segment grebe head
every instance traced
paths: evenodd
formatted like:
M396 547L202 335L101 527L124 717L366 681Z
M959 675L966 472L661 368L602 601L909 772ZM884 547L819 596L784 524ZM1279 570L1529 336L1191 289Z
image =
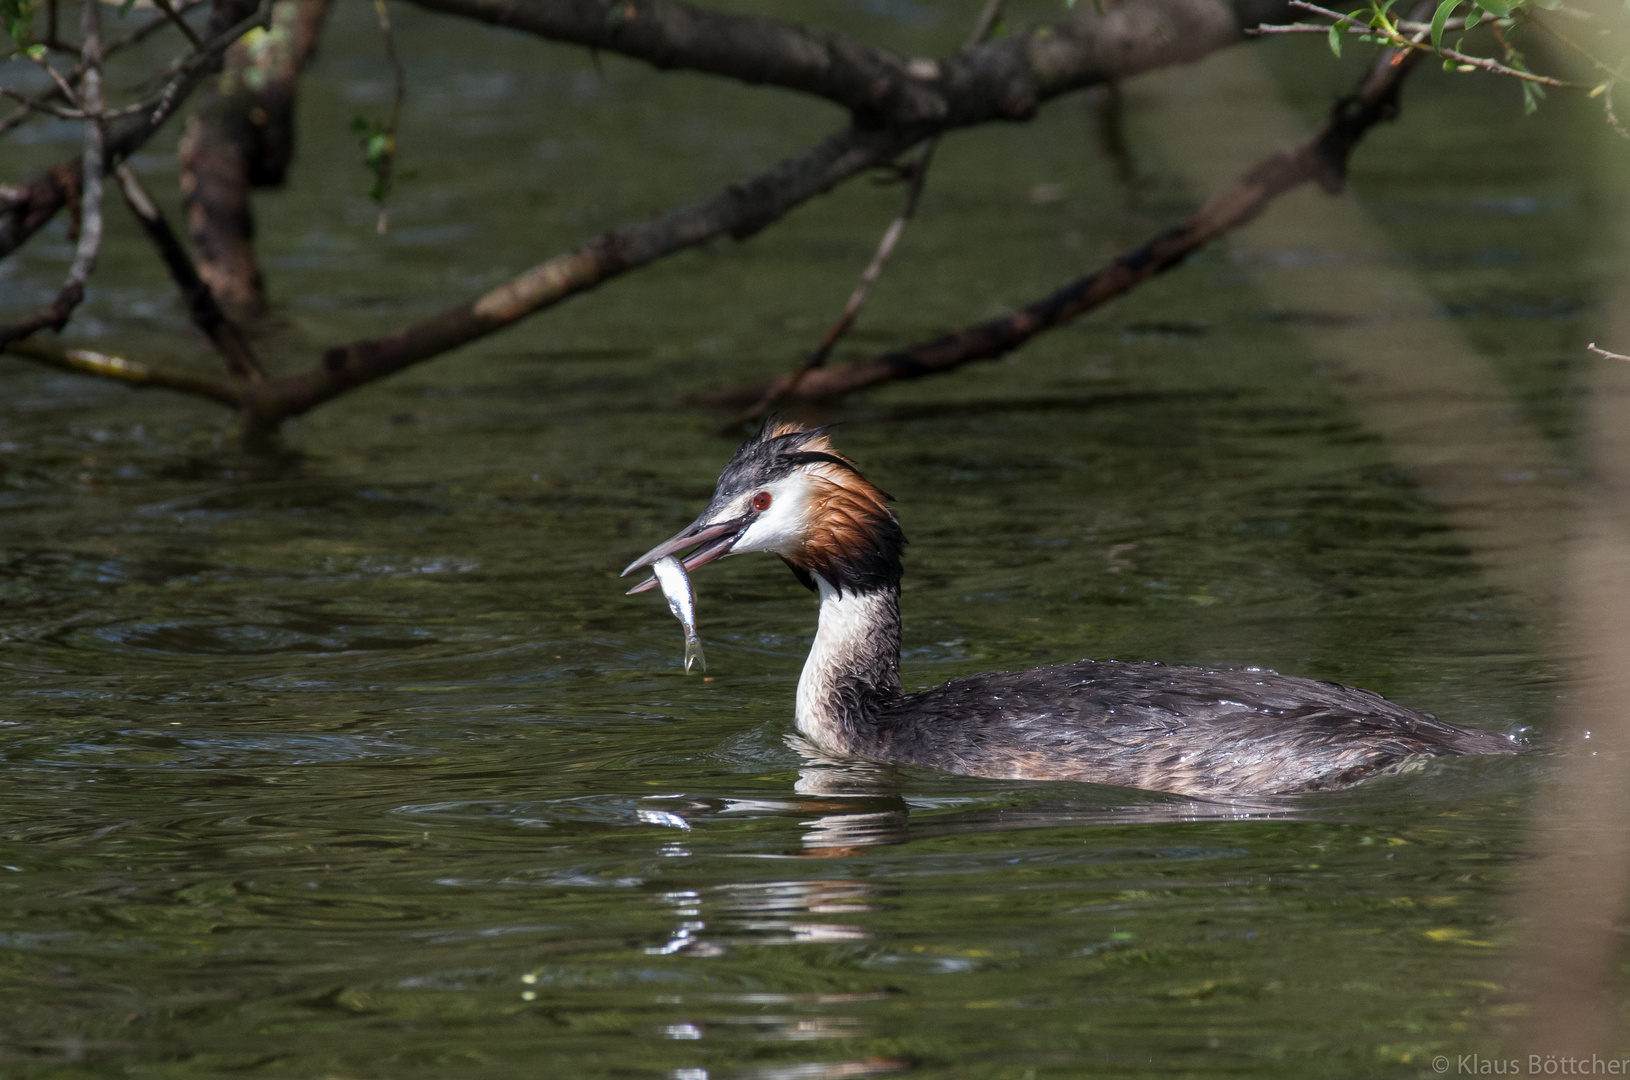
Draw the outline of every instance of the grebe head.
M903 536L888 503L890 497L868 481L850 460L834 451L824 428L807 429L795 423L770 420L740 448L722 472L710 504L691 525L630 564L624 575L666 556L689 550L682 562L687 572L729 554L763 551L779 555L806 586L815 589L818 576L840 593L898 586ZM651 578L629 591L635 594L655 586Z

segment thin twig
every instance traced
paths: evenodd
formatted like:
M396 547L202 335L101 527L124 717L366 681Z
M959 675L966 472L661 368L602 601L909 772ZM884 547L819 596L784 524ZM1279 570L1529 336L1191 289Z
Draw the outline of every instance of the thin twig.
M168 18L196 49L204 48L204 43L190 25L185 22L180 13L169 0L153 0L156 7Z
M1627 77L1626 70L1630 65L1623 62L1616 68L1609 66L1585 48L1547 23L1535 20L1533 24L1543 32L1549 34L1582 57L1601 74L1606 76L1606 81L1591 90L1587 97L1601 96L1606 121L1612 130L1623 138L1630 139L1630 132L1616 114L1613 105L1613 91L1616 84Z
M150 20L114 41L107 44L103 51L104 61L127 48L143 41L159 30L173 25L168 18L160 17ZM0 121L0 136L21 125L35 111L26 105ZM29 101L46 104L61 96L61 91L55 87L49 91ZM211 0L185 0L177 10L180 15ZM66 78L71 85L76 84L83 74L83 66L77 66ZM20 53L13 52L0 58L2 62ZM54 17L55 7L54 1L49 9Z
M224 315L208 285L202 280L194 264L161 211L127 164L120 164L114 171L127 204L138 219L181 292L193 321L224 357L232 373L253 383L263 381L264 373L240 329Z
M58 91L67 100L73 100L75 93L74 89L67 80L49 61L47 56L41 55L35 61L38 66L45 70L53 81ZM82 61L81 68L85 67Z
M1299 145L1264 159L1181 223L1104 266L1009 315L975 324L950 334L897 351L813 373L797 388L801 400L829 398L889 382L946 373L970 363L1005 356L1041 333L1061 325L1124 294L1153 277L1182 264L1192 254L1224 234L1255 219L1276 197L1311 180L1333 193L1341 191L1351 151L1375 124L1396 115L1398 94L1405 79L1425 53L1409 48L1408 38L1403 46L1385 50L1373 63L1356 91L1333 106L1325 123ZM691 397L695 404L729 405L759 397L763 387L748 385Z
M391 115L385 130L385 153L377 166L376 180L379 208L376 230L378 235L385 235L388 227L388 210L386 203L390 188L396 149L396 136L405 97L405 71L397 53L393 31L385 0L373 0L378 22L384 41L386 56L394 71L394 93Z
M235 42L251 30L269 25L274 0L262 0L255 12L209 41L200 49L170 67L171 79L165 87L126 111L134 113L154 109L148 123L155 128L164 121L177 103L181 90L189 82L189 78L203 66L214 62Z
M1594 343L1590 343L1587 347L1588 350L1596 354L1605 358L1623 361L1630 361L1630 355L1625 355L1612 352L1600 348Z
M49 306L22 321L0 329L0 348L20 341L45 328L61 330L83 299L87 282L94 269L103 234L102 207L105 132L100 117L103 104L101 69L103 59L100 30L100 3L89 0L82 5L82 62L85 69L77 99L69 89L70 103L77 105L85 116L82 157L86 167L81 189L79 233L74 257L62 286Z
M1328 34L1332 27L1327 24L1291 23L1287 24L1265 24L1246 29L1245 34L1253 36L1284 34ZM1411 33L1430 31L1432 24L1406 20L1401 20L1395 24L1400 31ZM1355 23L1343 16L1341 21L1349 23L1345 32L1350 35L1361 35L1375 33L1374 29L1366 25ZM1444 28L1446 32L1466 29L1466 20L1461 18L1447 20Z
M1093 114L1094 132L1100 151L1110 162L1130 210L1136 205L1140 184L1137 167L1127 136L1125 126L1125 103L1119 82L1109 81L1089 91L1087 98Z
M940 136L935 136L925 141L908 170L907 188L900 210L883 235L871 260L863 271L838 320L831 326L815 349L789 374L766 390L762 397L740 417L743 422L755 420L763 416L783 397L793 392L808 373L824 364L839 341L849 332L916 210ZM983 42L1000 19L1006 0L986 0L965 47L971 48Z
M105 133L101 114L104 108L100 3L84 0L81 5L82 61L85 71L79 86L79 106L86 115L82 156L85 166L81 188L82 196L79 240L64 290L65 295L70 289L82 296L84 287L94 269L103 234L102 200L105 153Z
M26 111L35 111L61 119L85 119L83 112L73 109L67 109L30 98L23 94L9 87L0 87L0 95L20 103Z

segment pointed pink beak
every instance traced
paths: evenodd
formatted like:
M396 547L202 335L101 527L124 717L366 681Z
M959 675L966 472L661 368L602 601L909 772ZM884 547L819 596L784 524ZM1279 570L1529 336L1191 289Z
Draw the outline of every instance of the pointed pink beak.
M728 554L751 520L751 516L744 516L708 525L694 523L673 537L652 549L630 564L619 576L625 576L637 569L647 566L665 557L690 548L698 548L681 561L687 573ZM628 591L629 596L646 591L656 586L656 578L650 577Z

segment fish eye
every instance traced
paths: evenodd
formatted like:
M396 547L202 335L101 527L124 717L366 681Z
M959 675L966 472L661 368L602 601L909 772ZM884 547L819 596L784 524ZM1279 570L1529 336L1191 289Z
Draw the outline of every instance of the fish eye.
M760 491L754 495L751 501L752 510L762 512L768 509L771 505L773 500L771 494L767 491Z

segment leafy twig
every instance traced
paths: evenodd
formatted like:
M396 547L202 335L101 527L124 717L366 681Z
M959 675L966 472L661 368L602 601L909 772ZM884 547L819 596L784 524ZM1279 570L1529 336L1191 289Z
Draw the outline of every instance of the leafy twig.
M1479 69L1536 85L1557 88L1576 88L1577 84L1537 74L1484 57L1473 56L1441 44L1441 32L1448 24L1411 22L1407 27L1403 21L1390 21L1383 10L1391 4L1374 7L1368 27L1359 26L1358 19L1364 12L1343 14L1304 0L1290 0L1290 5L1332 19L1331 25L1315 29L1330 35L1332 47L1339 52L1339 35L1355 32L1389 46L1436 54L1466 70ZM1259 26L1254 33L1293 32L1313 32L1296 28L1304 24L1289 24L1289 26ZM1423 30L1432 33L1435 44L1421 40ZM1465 28L1470 19L1463 19L1461 28ZM1405 36L1406 31L1417 36ZM1508 47L1508 55L1515 52Z
M366 166L374 173L375 181L371 196L379 206L376 232L384 236L388 227L388 209L386 203L392 183L397 131L405 97L405 72L396 48L392 26L385 0L373 0L378 22L383 37L386 56L393 69L394 79L393 101L389 121L382 125L359 116L352 121L352 130L363 137Z

